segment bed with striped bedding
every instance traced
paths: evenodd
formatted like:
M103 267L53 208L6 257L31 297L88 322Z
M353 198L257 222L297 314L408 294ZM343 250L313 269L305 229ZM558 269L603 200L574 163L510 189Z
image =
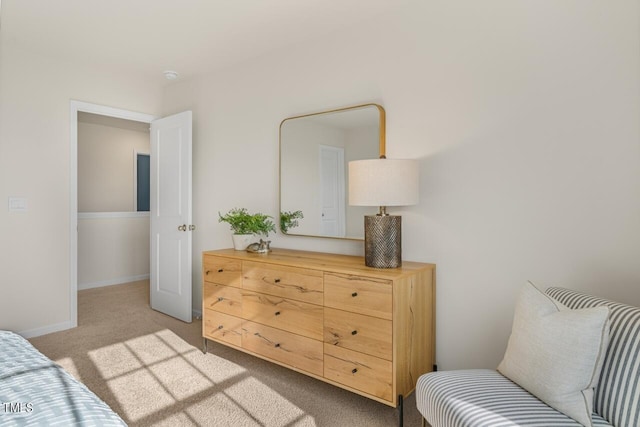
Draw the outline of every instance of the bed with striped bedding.
M17 334L7 331L0 331L0 425L4 427L23 426L102 426L106 427L126 426L125 422L100 399L84 385L75 379L61 367L49 359L32 346L29 342Z
M581 426L577 422L551 408L495 370L459 370L428 373L419 378L416 390L416 403L419 411L432 427L558 427ZM572 309L576 309L606 305L610 310L610 333L609 342L599 382L595 392L593 422L594 426L640 427L640 308L622 304L562 288L549 288L545 293Z

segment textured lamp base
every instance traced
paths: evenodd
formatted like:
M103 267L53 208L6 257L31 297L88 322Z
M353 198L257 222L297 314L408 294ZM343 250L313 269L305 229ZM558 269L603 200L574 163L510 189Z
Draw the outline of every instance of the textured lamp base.
M369 267L380 268L393 268L400 267L402 263L401 258L401 216L380 215L365 216L364 232L365 230L365 265Z

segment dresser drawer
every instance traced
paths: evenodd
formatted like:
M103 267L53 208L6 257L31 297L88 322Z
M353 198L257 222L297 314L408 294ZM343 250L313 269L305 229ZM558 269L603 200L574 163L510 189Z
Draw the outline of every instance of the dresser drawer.
M205 310L203 328L204 336L211 339L221 341L240 347L242 343L242 319L240 318L211 310Z
M204 281L242 288L242 263L241 261L228 258L205 255L203 258L203 277Z
M243 265L243 288L255 291L320 305L323 303L323 274L321 271L283 266L274 266L247 261Z
M388 401L393 401L392 368L392 362L324 343L324 377L326 378Z
M212 310L240 317L242 316L242 290L235 287L206 282L205 281L203 292L204 297L203 304L203 308Z
M252 322L244 321L242 341L243 348L260 355L294 367L301 370L321 376L323 373L323 353L322 342Z
M324 302L325 306L344 310L390 320L392 319L392 287L390 281L346 274L332 273L325 273L324 278L324 291L325 297Z
M323 307L298 301L251 291L242 290L242 316L244 319L264 324L273 327L315 339L319 341L323 340Z
M331 345L353 350L391 361L392 359L392 321L330 308L325 308L324 329L324 342Z

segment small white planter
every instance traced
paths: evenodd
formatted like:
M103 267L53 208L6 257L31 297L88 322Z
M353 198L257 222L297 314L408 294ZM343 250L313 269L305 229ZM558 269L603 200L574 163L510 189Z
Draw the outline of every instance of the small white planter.
M234 248L236 250L245 250L254 240L255 235L251 234L233 234L232 236Z

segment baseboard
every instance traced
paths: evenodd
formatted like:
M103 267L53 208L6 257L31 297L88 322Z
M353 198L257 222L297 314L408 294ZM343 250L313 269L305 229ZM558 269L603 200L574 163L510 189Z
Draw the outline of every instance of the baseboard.
M66 321L58 324L50 325L44 327L36 328L24 331L16 332L20 335L25 338L31 338L35 337L65 330L72 328L72 325L70 321Z
M146 274L142 275L123 277L90 283L78 283L78 290L83 290L101 287L120 284L138 281L143 280L147 280L150 278L150 274Z
M59 323L55 324L23 331L17 331L18 334L27 339L65 330L73 328L73 324L69 321ZM109 281L98 282L91 284L78 285L79 290L106 286L131 282L142 280L149 279L149 274L145 275L135 276ZM192 314L194 318L198 319L202 318L202 311L200 310L192 309Z

